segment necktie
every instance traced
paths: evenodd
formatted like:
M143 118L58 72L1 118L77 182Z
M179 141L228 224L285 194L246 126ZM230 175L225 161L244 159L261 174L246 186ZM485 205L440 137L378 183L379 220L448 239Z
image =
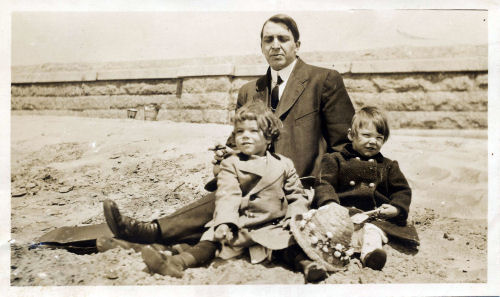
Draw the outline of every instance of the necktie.
M271 107L273 112L275 111L279 102L279 86L283 81L280 77L279 75L277 78L277 82L275 86L272 90L271 95Z

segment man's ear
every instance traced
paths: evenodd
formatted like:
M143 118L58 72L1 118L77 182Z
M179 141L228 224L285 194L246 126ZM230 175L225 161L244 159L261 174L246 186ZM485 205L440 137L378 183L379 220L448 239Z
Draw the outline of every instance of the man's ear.
M351 128L349 128L348 131L347 136L348 138L352 143L353 139L353 133Z
M297 54L300 48L301 42L300 40L294 43L296 44L295 54Z

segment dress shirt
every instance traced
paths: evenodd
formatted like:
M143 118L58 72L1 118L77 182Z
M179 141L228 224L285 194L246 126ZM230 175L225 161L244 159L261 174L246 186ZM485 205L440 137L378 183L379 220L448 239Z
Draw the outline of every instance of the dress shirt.
M297 61L297 59L296 59L286 67L282 69L279 71L277 71L271 68L271 76L272 80L271 91L277 83L277 79L278 75L279 75L283 82L279 85L279 98L281 98L281 94L282 95L285 88L288 80L290 76Z

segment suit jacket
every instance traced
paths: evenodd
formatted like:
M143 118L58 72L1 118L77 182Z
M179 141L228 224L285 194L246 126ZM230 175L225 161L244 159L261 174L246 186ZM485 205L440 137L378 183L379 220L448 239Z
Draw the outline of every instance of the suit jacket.
M274 151L293 160L296 169L299 176L315 176L319 170L322 155L327 149L331 150L336 146L347 142L347 131L350 126L354 109L339 72L306 64L299 58L288 80L275 112L284 124L280 137L274 144ZM254 81L249 82L240 88L237 101L237 108L252 100L262 100L270 107L270 69L267 74Z
M271 249L282 249L294 243L289 230L283 229L282 224L284 220L297 214L306 212L308 208L308 202L292 161L286 157L267 152L267 163L259 162L242 154L233 155L222 161L221 166L221 171L218 176L214 216L213 220L205 225L209 228L203 235L201 240L214 240L213 235L214 230L219 224L226 224L236 226L239 230L246 229L245 235L235 240L235 245L246 246L257 243Z
M415 228L411 225L407 225L408 214L411 201L411 190L405 177L398 166L398 162L386 158L380 153L368 159L361 156L355 151L350 143L343 146L340 152L325 154L322 161L321 169L315 189L314 206L319 207L328 202L333 201L345 207L354 207L351 213L370 210L374 209L385 203L390 204L398 208L400 212L398 216L387 220L377 219L371 223L376 225L390 235L413 243L418 245L418 238Z

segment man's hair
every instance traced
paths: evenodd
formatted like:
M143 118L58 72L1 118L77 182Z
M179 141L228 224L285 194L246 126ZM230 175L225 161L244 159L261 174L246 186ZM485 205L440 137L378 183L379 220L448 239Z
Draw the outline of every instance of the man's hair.
M262 27L261 32L261 41L263 37L263 31L264 27L268 22L279 23L284 24L291 32L294 38L294 42L300 41L299 40L300 36L298 28L296 23L293 18L287 15L283 14L277 14L273 16L272 16L267 20L265 22Z
M263 102L259 101L252 101L254 102L249 102L237 110L233 119L234 127L238 123L247 120L253 120L257 121L258 126L268 140L275 141L279 137L282 124L280 120L276 116Z
M351 132L355 135L357 134L359 129L370 124L373 124L377 131L379 133L384 136L384 143L389 139L390 131L387 118L384 112L382 112L379 108L372 106L365 106L355 113L352 120L351 128Z

